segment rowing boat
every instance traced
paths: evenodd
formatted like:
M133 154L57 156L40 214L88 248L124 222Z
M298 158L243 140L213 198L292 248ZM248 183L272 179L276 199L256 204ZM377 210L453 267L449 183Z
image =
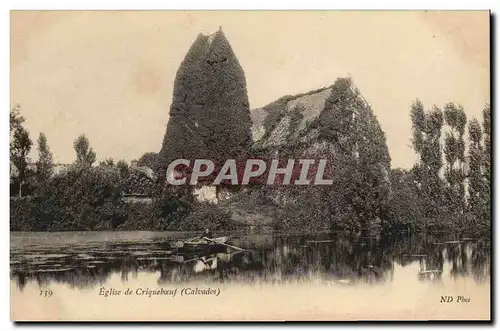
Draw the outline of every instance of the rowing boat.
M196 238L188 239L183 241L179 241L171 243L171 246L177 248L204 248L218 246L225 244L228 240L230 238L226 237L218 237L216 238L210 239L208 240L204 238Z

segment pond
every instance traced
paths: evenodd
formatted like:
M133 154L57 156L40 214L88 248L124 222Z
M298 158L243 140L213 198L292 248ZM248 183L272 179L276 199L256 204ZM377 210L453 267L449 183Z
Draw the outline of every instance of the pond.
M24 320L42 319L66 320L310 320L439 319L490 319L490 271L491 245L489 241L465 238L413 237L384 238L372 237L348 237L337 234L307 235L231 235L228 244L245 250L224 247L201 250L172 248L171 242L194 236L189 233L131 231L118 232L11 233L10 269L12 318Z

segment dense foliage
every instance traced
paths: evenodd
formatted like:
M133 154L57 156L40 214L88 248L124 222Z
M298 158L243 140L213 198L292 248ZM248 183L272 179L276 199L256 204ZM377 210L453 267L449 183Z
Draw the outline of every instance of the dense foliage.
M151 169L156 169L157 165L158 154L153 152L148 152L146 153L145 153L138 159L137 164L138 166L147 167Z
M214 229L226 229L231 227L228 214L210 205L192 202L187 202L172 196L163 199L127 202L123 198L123 192L133 192L137 195L150 195L153 183L148 177L138 170L132 170L124 179L120 175L120 171L115 167L84 167L75 165L63 173L53 176L44 186L40 186L33 195L11 199L11 218L10 226L12 231L64 231L99 230L201 230L208 226Z
M25 120L20 114L20 109L18 105L10 111L10 168L11 186L15 183L19 197L22 197L24 191L23 189L26 183L26 180L29 176L30 172L28 168L28 164L27 157L32 147L32 143L28 131L24 128L23 124Z
M277 152L279 159L298 158L327 159L327 165L324 177L334 180L332 186L300 186L265 188L270 196L275 196L282 208L275 220L275 228L282 230L301 230L314 231L347 230L351 232L377 230L380 226L380 220L387 216L390 187L389 179L390 159L385 140L385 136L369 105L354 86L350 78L340 78L330 87L331 92L318 116L314 118L301 129L299 124L303 119L303 106L297 106L287 112L281 101L265 107L267 109L280 109L280 123L271 123L268 127L277 129L272 134L266 133L263 138L264 142L255 146L267 146L262 150L270 157L275 157ZM286 139L276 139L276 133L286 126L289 128L280 133ZM272 110L267 117L271 122L277 121ZM295 99L287 96L286 101Z
M447 103L442 110L436 106L427 111L420 100L415 100L410 109L412 127L411 142L417 160L411 169L392 169L385 135L371 107L354 85L350 78L339 78L331 86L299 95L282 97L263 108L267 115L263 123L264 134L258 142L252 142L250 113L244 72L223 32L219 31L210 36L199 35L185 57L176 75L169 120L160 153L145 153L131 165L122 160L104 159L96 166L97 155L84 133L74 140L75 161L67 170L55 172L47 137L41 132L37 142L38 159L34 167L30 167L28 156L33 145L18 106L10 111L10 141L11 231L55 231L116 229L127 230L201 230L208 227L214 230L235 230L234 212L251 217L249 223L268 218L275 230L301 232L342 230L357 233L446 232L461 235L487 235L491 227L491 110L489 104L484 108L482 123L475 119L468 121L464 110L459 104ZM275 185L261 185L254 183L243 190L232 190L233 200L218 205L195 200L193 186L165 186L166 167L174 159L211 159L215 164L215 173L227 159L244 160L250 156L265 159L327 159L324 177L333 181L332 186L281 186L282 178L277 178ZM302 104L294 102L301 98L312 100L318 94L324 99ZM216 198L225 190L217 186Z
M169 120L161 151L158 157L161 173L165 172L167 166L172 160L182 158L190 160L199 159L211 159L217 168L221 167L227 159L243 157L247 154L252 143L251 128L252 124L246 87L246 81L244 73L223 32L219 30L214 35L208 36L199 35L191 47L177 72L174 84L174 91Z
M392 195L390 204L391 212L386 228L392 232L401 231L442 232L476 236L487 235L491 228L490 165L490 142L483 134L479 121L475 118L468 122L463 108L452 103L445 104L444 113L436 107L426 112L421 102L417 99L412 106L411 116L413 125L413 146L419 160L410 171L395 168L391 174ZM483 112L483 126L490 133L489 112L489 105ZM464 139L466 127L468 131L468 142ZM441 134L444 130L444 139L441 139ZM444 122L448 126L443 128ZM444 157L440 154L444 150Z

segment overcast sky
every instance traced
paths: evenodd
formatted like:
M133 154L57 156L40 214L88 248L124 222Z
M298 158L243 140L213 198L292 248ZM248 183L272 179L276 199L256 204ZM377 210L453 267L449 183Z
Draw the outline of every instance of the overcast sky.
M65 12L11 12L11 105L20 104L33 141L41 131L46 134L56 162L69 163L74 161L73 141L80 133L86 133L99 159L111 157L130 161L148 151L159 152L165 132L176 71L191 44L199 33L209 34L222 27L245 72L251 109L261 107L284 95L300 93L332 84L338 77L351 75L361 92L371 104L386 134L393 167L411 167L415 159L410 145L411 127L409 112L412 101L418 96L427 108L453 101L464 106L468 117L481 117L481 111L489 99L489 12L481 12L242 12L132 12L69 11Z

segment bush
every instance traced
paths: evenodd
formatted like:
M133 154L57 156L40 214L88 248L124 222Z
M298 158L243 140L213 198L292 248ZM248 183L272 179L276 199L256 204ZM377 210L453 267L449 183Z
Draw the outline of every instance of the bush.
M33 199L29 197L19 198L10 198L10 231L31 231L31 225L33 221L32 215L33 203Z
M138 203L131 203L125 204L124 209L126 212L125 221L118 226L118 230L163 230L161 221L157 216L153 205L149 203L136 202Z
M235 230L236 226L231 221L231 214L212 204L207 202L203 202L196 205L189 215L186 218L175 224L175 230L186 231L198 231L206 229L217 230Z

